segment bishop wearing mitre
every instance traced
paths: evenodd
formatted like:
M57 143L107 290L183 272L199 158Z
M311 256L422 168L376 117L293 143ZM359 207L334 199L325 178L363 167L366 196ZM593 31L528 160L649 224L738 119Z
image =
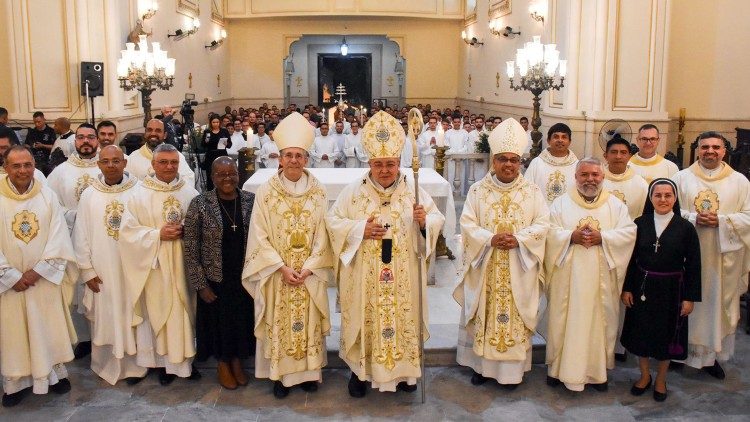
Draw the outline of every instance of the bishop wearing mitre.
M120 230L120 254L125 270L125 278L130 302L133 306L133 324L136 328L137 348L137 362L140 367L159 368L159 380L162 385L170 384L177 376L197 378L197 372L192 375L191 364L195 353L194 324L195 298L188 287L184 269L182 227L186 211L191 201L198 193L179 173L181 155L172 144L161 143L153 151L152 165L155 174L147 176L135 189L125 207Z
M326 188L305 168L309 159L309 150L314 138L314 134L305 118L294 112L281 121L274 132L274 138L280 150L282 168L258 189L250 224L250 232L243 273L243 285L255 300L256 365L256 378L268 378L274 381L274 395L278 398L286 397L291 387L299 384L304 391L315 391L322 380L322 368L327 362L325 337L330 331L330 324L327 288L332 260L324 218L328 206Z
M113 144L101 149L98 165L102 173L95 178L90 188L82 194L78 209L73 238L76 255L85 292L82 297L82 304L87 318L91 323L92 352L91 369L103 379L113 385L119 380L124 379L130 384L134 384L146 375L146 368L136 365L136 329L132 326L133 316L133 307L126 289L123 262L120 258L120 225L126 205L134 192L138 180L124 171L127 162L121 149ZM126 266L131 261L125 261Z
M548 367L547 384L554 387L562 383L571 391L582 391L587 383L599 391L607 391L607 369L614 368L614 349L617 338L620 306L620 294L636 237L636 226L630 218L625 204L603 188L604 170L600 160L593 158L585 158L576 164L575 179L576 187L554 201L550 208L550 229L548 233L545 254L545 280L548 305L546 315L547 324L541 324L547 341L546 360Z
M35 394L64 393L71 389L64 363L73 360L72 344L77 340L68 309L72 286L77 277L72 246L63 215L63 209L53 191L34 178L34 160L29 150L21 146L13 146L4 153L4 167L8 176L0 179L0 367L3 387L2 406L7 407L17 405L31 389Z
M400 157L405 141L405 134L398 121L383 111L374 115L363 128L362 143L369 156L369 171L343 189L326 218L335 260L334 271L337 275L341 310L341 337L340 356L352 370L348 391L352 397L364 397L367 380L379 391L416 391L416 379L421 376L419 342L428 339L426 291L423 296L423 315L419 315L419 289L426 289L426 279L419 280L418 271L422 265L422 274L426 274L425 264L417 259L417 246L424 244L423 256L431 255L445 220L430 196L423 190L418 191L420 205L416 205L414 179L399 169ZM422 323L423 338L419 339L420 327Z
M549 227L549 210L540 188L520 175L521 157L528 143L528 137L522 126L514 119L510 118L502 122L489 136L493 170L469 189L460 220L464 243L464 254L459 286L454 290L454 297L462 308L457 351L457 363L473 369L472 384L481 385L491 378L511 390L521 383L525 372L530 371L532 360L532 337L536 327L541 291L540 275L543 267L546 235Z

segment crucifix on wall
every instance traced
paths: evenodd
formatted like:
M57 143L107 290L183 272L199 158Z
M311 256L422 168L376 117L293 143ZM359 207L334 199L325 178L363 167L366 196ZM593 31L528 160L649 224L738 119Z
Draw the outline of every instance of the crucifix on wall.
M193 78L192 73L189 73L188 78L189 84L189 88L192 88L192 82Z

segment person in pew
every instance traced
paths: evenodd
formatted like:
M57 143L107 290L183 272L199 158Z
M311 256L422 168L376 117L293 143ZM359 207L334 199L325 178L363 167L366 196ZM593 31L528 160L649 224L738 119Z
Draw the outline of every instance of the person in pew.
M521 157L529 139L519 123L512 118L504 121L490 133L489 140L492 156L493 170L469 189L460 220L464 243L464 256L459 284L454 291L454 297L462 308L457 351L457 362L473 369L471 383L478 386L493 378L506 389L514 389L522 382L524 373L531 370L532 356L532 336L536 328L541 290L540 275L543 266L546 234L549 228L549 210L540 189L520 175Z
M327 363L326 340L331 327L327 291L327 286L333 261L326 231L324 217L328 206L326 188L305 169L309 159L309 150L313 142L314 134L305 118L296 111L279 123L274 132L274 139L280 151L282 168L258 189L250 224L248 242L242 275L242 284L253 298L255 305L255 322L254 333L257 339L255 357L255 377L273 380L273 395L280 399L286 397L292 387L298 385L306 392L316 391L322 379L322 369Z

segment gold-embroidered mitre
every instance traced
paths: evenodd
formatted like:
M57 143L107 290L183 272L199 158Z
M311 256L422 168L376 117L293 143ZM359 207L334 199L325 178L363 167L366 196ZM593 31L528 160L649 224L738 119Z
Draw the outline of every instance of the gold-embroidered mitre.
M282 120L276 127L273 133L273 139L280 151L286 148L293 147L300 148L309 151L315 137L313 128L307 120L298 112L293 112Z
M369 155L370 159L385 158L397 158L401 156L405 141L405 133L398 120L384 111L380 111L368 120L363 129L362 144Z
M493 156L502 153L513 153L520 156L524 153L529 141L527 133L519 123L514 118L509 118L493 129L489 136L488 140L491 152Z

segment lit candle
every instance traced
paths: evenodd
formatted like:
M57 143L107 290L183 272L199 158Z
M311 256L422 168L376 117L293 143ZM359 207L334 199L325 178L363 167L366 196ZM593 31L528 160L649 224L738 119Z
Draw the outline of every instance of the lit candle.
M559 73L560 77L565 77L567 73L567 60L560 60L559 63Z
M442 125L443 124L438 123L437 128L436 145L439 147L445 147L444 132Z

